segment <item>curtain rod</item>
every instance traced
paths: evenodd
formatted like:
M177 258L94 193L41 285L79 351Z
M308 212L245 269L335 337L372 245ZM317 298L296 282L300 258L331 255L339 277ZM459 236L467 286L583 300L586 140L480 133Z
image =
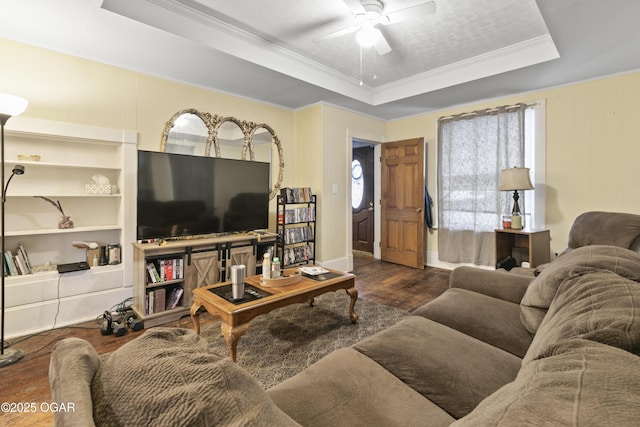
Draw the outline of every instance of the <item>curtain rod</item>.
M456 118L464 118L496 112L502 109L508 110L520 108L523 104L525 108L533 107L538 105L537 101L536 103L526 104L520 103L512 105L505 106L501 106L489 108L482 110L478 110L470 112L462 113L455 115L439 117L438 121L444 120L448 120Z

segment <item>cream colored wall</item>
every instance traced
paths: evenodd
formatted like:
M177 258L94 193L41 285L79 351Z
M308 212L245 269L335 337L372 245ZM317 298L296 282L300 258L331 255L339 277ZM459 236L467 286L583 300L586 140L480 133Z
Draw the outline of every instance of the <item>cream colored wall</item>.
M436 196L436 121L438 117L500 105L546 100L546 118L547 122L546 143L546 226L551 232L553 252L561 252L566 246L569 230L576 216L585 211L595 210L640 213L640 193L637 188L640 181L640 168L636 165L640 155L640 139L637 124L640 113L640 72L629 74L496 100L389 122L387 126L387 133L390 140L419 136L424 136L428 144L428 188L432 196ZM427 264L437 266L437 231L427 239Z
M320 207L322 214L320 250L322 261L330 267L342 269L351 269L350 261L351 255L350 251L352 234L348 232L351 219L350 183L351 159L351 138L354 137L376 141L383 141L385 133L385 122L383 121L328 105L322 105L322 168L321 173L322 179L322 202ZM334 183L337 187L337 192L333 192Z
M0 91L24 97L30 101L24 116L71 123L138 131L138 148L148 150L159 150L162 131L167 120L180 109L191 108L224 116L234 116L239 119L269 124L277 133L283 146L285 166L283 187L295 182L295 113L290 110L151 76L7 40L0 39L0 49L3 53L3 65L0 69ZM270 228L275 228L275 198L271 207ZM277 177L277 170L272 173Z
M640 212L640 195L636 187L640 177L636 163L640 155L636 126L640 111L640 72L456 108L388 122L382 121L327 105L315 105L297 112L155 77L6 40L0 39L0 49L3 53L3 65L0 69L0 91L26 97L30 103L25 116L87 125L137 130L140 149L158 150L160 136L165 122L178 110L190 107L221 115L232 115L242 120L268 123L276 130L283 144L285 160L284 186L312 186L320 198L318 259L330 262L348 257L347 249L350 236L346 235L348 219L348 135L377 140L394 140L423 136L427 144L427 181L432 196L436 196L436 121L438 117L492 106L545 99L547 112L547 227L551 230L553 251L559 252L565 247L570 226L577 215L588 210ZM437 264L437 232L427 238L427 264ZM338 193L332 193L333 184L338 184Z
M323 194L322 191L322 182L323 178L322 171L323 159L322 150L323 138L322 127L322 106L318 104L296 111L296 137L297 143L296 147L295 170L296 182L290 186L297 187L310 187L316 196L317 203L316 216L316 251L315 255L316 259L322 259L322 248L320 245L321 239L323 215L321 210Z

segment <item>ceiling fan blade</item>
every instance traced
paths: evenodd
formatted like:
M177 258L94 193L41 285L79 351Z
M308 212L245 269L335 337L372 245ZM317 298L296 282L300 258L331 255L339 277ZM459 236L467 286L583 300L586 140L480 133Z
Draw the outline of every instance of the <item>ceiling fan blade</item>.
M380 30L380 32L379 36L376 40L374 47L375 48L378 55L382 56L388 54L392 50L389 44L384 36Z
M347 27L340 30L328 33L313 40L318 43L328 40L334 39L348 34L353 33L360 29L360 26L354 25Z
M360 0L343 0L344 2L349 8L353 13L355 15L366 14L366 12L364 8L360 2Z
M434 1L429 1L417 5L385 13L388 19L388 24L392 24L431 15L436 13L436 5Z

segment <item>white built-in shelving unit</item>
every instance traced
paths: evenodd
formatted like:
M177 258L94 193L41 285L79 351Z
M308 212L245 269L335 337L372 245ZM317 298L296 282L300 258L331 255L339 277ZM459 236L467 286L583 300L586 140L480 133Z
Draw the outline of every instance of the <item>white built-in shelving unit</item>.
M8 188L5 209L5 249L14 250L20 242L26 247L32 265L55 264L83 261L86 256L85 250L72 246L73 241L85 241L121 245L122 264L94 267L89 270L60 275L56 270L6 278L6 336L10 337L48 329L85 320L93 319L116 304L132 296L132 244L135 240L137 159L137 132L42 120L18 116L8 120L5 132L5 176L7 180L16 164L25 165L25 174L13 178ZM118 185L114 194L90 194L85 191L85 184L92 183L95 175L106 176L112 185ZM75 226L70 229L58 229L61 214L51 204L35 196L43 196L53 200L59 200L66 215L70 216ZM39 161L20 161L17 155L40 155Z

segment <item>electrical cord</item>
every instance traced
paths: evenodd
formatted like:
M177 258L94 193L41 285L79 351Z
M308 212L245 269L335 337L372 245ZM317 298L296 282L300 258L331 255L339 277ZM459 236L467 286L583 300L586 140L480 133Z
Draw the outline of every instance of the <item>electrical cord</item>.
M60 294L61 278L64 273L60 273L58 276L57 287L57 294L56 298L57 300L57 304L56 313L54 317L54 321L52 326L50 329L31 334L20 338L12 342L6 341L5 339L5 348L8 348L16 344L32 337L40 335L40 334L52 331L56 328L57 320L58 316L60 312L61 301Z
M78 329L96 329L95 327L73 326L75 325L60 327L56 329L57 319L60 312L61 301L60 294L61 276L66 273L60 273L57 286L57 311L54 320L53 326L49 329L27 335L16 339L11 342L6 341L5 349L34 337L49 333L55 330ZM109 311L123 315L130 309L134 300L130 297L121 302L112 306ZM55 338L38 349L25 354L25 360L31 360L41 356L35 356L44 349L61 340L68 337L61 337ZM96 322L99 326L103 319L103 314L96 317Z

